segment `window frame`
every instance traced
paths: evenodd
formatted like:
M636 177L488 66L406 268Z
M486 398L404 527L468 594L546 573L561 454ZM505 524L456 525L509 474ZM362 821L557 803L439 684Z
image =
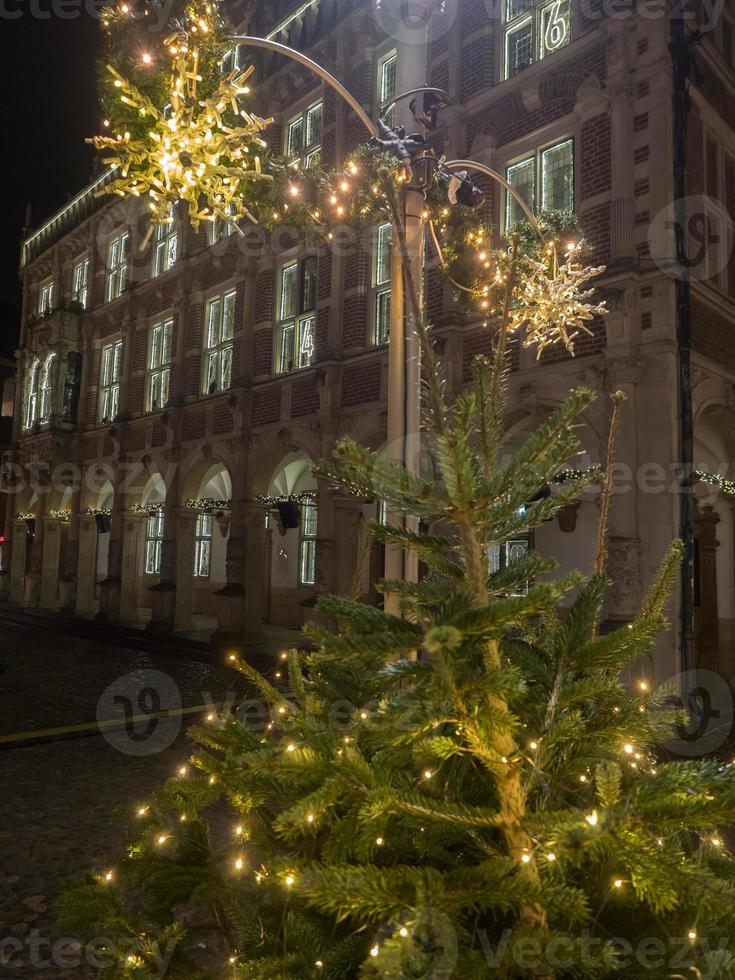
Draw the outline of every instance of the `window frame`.
M157 278L169 272L174 266L178 260L179 233L176 206L172 205L169 212L168 222L156 225L153 236L153 249L151 269L151 278Z
M39 316L45 316L51 313L54 308L54 303L55 283L54 279L50 278L43 282L39 288L37 312Z
M503 29L501 34L502 42L502 80L505 81L515 77L523 71L571 43L573 34L572 23L572 7L571 0L521 0L518 12L511 16L509 10L514 0L504 0L502 12ZM511 60L509 56L509 43L511 37L527 27L531 23L531 53L529 62L511 72ZM549 17L553 17L551 24L564 23L564 38L556 43L549 43L551 39L547 39L550 29Z
M376 226L372 240L373 247L372 256L371 288L370 307L371 312L370 329L370 341L373 346L383 346L390 341L390 326L392 279L391 273L392 251L393 244L392 239L393 230L391 222L384 222ZM388 272L387 277L381 279L381 267L385 261L382 257L382 249L387 234L387 256ZM381 315L388 317L383 336L380 332L379 325Z
M150 325L147 354L146 385L146 411L150 413L164 409L168 405L170 397L170 379L173 349L173 337L174 317L167 317ZM153 396L154 384L158 381L159 403L154 405ZM166 339L168 343L168 357L164 359L166 348ZM166 399L163 398L164 380L165 379ZM161 340L156 342L157 333ZM155 357L158 363L153 364Z
M213 221L209 222L208 235L208 239L210 246L214 246L234 234L236 230L234 221L226 221L215 214ZM228 205L228 212L231 214L235 213L232 205Z
M391 48L378 58L376 76L376 98L377 114L387 125L392 127L395 123L395 100L397 92L396 86L397 80L397 48ZM392 61L396 64L393 79L393 90L391 94L386 94L383 87L385 67Z
M504 167L504 177L512 185L511 172L533 162L533 195L529 206L535 215L549 206L545 199L544 182L544 156L552 151L568 145L571 147L571 214L576 213L577 166L576 140L574 136L566 136L535 148L510 162ZM502 218L503 231L506 235L514 226L518 220L524 220L522 215L511 220L512 210L518 206L511 194L505 190Z
M316 255L308 255L292 259L280 266L278 281L276 319L276 342L274 346L275 359L274 370L276 375L281 376L305 369L313 365L316 351L317 301L317 276L318 272ZM285 280L286 272L296 269L294 308L288 315L284 317ZM284 338L288 330L292 331L293 339L289 345L293 356L289 367L284 364L284 355L287 348L284 344ZM311 326L311 350L308 358L302 363L304 340L304 329ZM311 292L313 303L307 304Z
M108 242L107 253L106 288L105 293L107 302L112 302L121 297L127 287L128 258L127 253L129 238L129 232L125 230L111 236ZM115 261L113 261L113 250L117 246L117 253Z
M198 579L211 579L211 565L214 524L214 514L202 511L197 514L194 539L194 555L193 578ZM206 554L206 573L202 572L202 558Z
M317 540L318 530L318 506L316 497L304 499L300 505L299 547L298 581L300 586L314 586L316 581ZM305 576L304 570L308 565L310 578ZM312 522L307 519L307 512L314 517Z
M52 351L47 356L44 361L38 377L37 394L37 418L40 424L46 424L51 420L54 388L52 371L57 358L57 353Z
M81 305L85 310L88 308L89 294L89 283L90 261L89 255L85 255L77 260L73 265L72 274L72 290L73 300ZM83 272L80 283L79 272Z
M40 360L37 356L30 364L26 379L26 388L24 402L24 409L25 413L24 424L24 429L28 430L32 428L36 421L38 409L38 389L40 376L41 364Z
M201 390L204 395L215 395L231 389L232 384L232 364L234 359L235 333L235 324L237 305L237 292L234 287L210 296L205 303L204 324L202 381ZM219 308L216 343L210 343L212 322L212 309L219 303ZM229 337L223 338L223 331L226 323L225 314L230 302L232 311L231 332ZM223 364L227 361L224 357L229 351L229 370L227 384L224 386ZM210 366L213 362L215 364L216 378L213 387L210 381Z
M118 415L119 405L119 397L123 359L123 341L121 337L103 344L101 348L100 361L99 390L99 406L98 415L100 423L107 424L112 423ZM112 373L109 380L106 384L105 382L106 360L108 351L110 353ZM104 410L108 393L110 400L111 413L107 416Z
M324 118L324 106L322 96L311 102L302 109L285 120L284 129L284 157L292 163L298 161L305 170L320 165L321 159ZM318 139L307 142L311 114L318 110L319 116L319 126ZM300 125L301 133L298 151L291 152L291 131L296 125Z
M160 575L161 568L162 550L165 528L165 511L163 503L157 509L149 511L146 515L144 549L144 574L155 576Z

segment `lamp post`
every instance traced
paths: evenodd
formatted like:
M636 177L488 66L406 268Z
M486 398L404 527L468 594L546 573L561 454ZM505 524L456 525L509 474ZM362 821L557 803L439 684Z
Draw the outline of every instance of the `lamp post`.
M418 473L420 456L421 361L415 321L423 306L425 197L432 179L431 157L418 154L407 172L408 178L403 189L401 208L405 248L394 226L391 265L391 288L387 438L389 456L414 474ZM396 43L396 90L400 93L395 99L395 128L403 127L409 132L417 125L408 99L421 93L440 91L426 86L428 47L428 27L431 11L430 3L417 5L418 19L416 30L407 38L401 34ZM323 67L299 51L269 39L246 35L234 35L233 43L247 45L279 54L306 67L345 100L375 140L381 136L379 128L348 90ZM540 236L541 232L531 209L514 188L502 177L486 165L470 160L455 160L442 163L442 169L449 172L476 170L501 185L516 201ZM414 582L418 580L418 559L414 552L388 548L386 552L385 578ZM418 531L418 519L412 516L391 513L390 521L414 532ZM385 609L398 613L398 597L388 596ZM441 249L433 227L429 224L437 253L443 265ZM410 275L410 288L405 288Z

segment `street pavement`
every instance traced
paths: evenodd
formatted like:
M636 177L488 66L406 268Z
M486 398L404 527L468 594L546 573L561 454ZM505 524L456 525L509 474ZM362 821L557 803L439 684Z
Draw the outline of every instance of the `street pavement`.
M240 700L245 686L241 676L223 663L205 663L122 648L0 621L0 737L86 723L117 721L103 736L60 738L58 733L48 735L48 740L17 745L0 742L0 976L16 978L84 977L94 975L70 937L65 937L55 922L53 908L63 884L90 871L104 871L114 866L122 850L126 818L188 758L190 744L185 731L203 712L150 721L138 717L164 711Z

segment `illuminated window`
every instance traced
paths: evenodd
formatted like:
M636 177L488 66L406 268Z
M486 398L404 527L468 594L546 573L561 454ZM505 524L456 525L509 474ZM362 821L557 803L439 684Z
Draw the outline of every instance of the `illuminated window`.
M38 395L38 389L40 366L38 359L35 359L29 367L26 382L25 416L24 423L24 428L30 428L36 420L37 415Z
M211 563L211 552L213 532L213 515L202 513L197 516L195 535L194 577L209 578Z
M84 258L75 264L73 271L73 279L72 283L73 289L73 300L86 309L88 304L89 258Z
M285 153L288 159L292 161L299 160L304 167L320 166L321 154L322 123L323 109L322 102L319 101L288 120L286 127L285 146Z
M127 275L127 253L128 233L124 232L110 241L108 247L107 282L106 296L108 302L118 298L125 288Z
M178 250L178 236L175 207L171 207L167 222L156 226L154 237L152 271L152 276L157 277L170 270L176 262Z
M570 19L570 0L551 0L551 2L535 3L531 0L505 0L505 24L504 59L505 77L509 78L567 44L571 40Z
M281 374L309 366L313 360L315 349L316 316L314 312L316 304L316 256L310 256L284 266L281 270L278 303L278 318L276 352L276 373Z
M53 308L54 294L54 281L49 281L41 286L39 293L38 314L43 315L50 312Z
M316 580L316 568L317 504L314 499L306 499L301 505L300 541L299 574L300 585L314 585Z
M147 514L146 523L145 548L145 575L160 575L162 548L164 533L164 511L162 507Z
M148 366L147 402L149 411L155 411L166 406L169 400L170 384L170 372L172 345L173 319L155 324L151 329L150 338L150 348Z
M105 422L112 422L117 415L118 410L122 354L122 339L103 348L102 352L100 390L100 421Z
M204 384L204 393L209 394L227 390L231 383L236 295L234 290L221 296L211 299L207 305L206 322L206 342Z
M234 70L240 69L244 66L246 59L245 50L243 45L235 45L223 58L221 66L224 73L228 74Z
M387 343L390 335L391 277L392 227L390 223L385 223L378 227L375 237L375 245L373 257L373 317L372 340L375 345L381 345Z
M396 51L393 50L381 58L378 63L377 91L378 95L378 114L388 126L394 126L396 113L394 101L396 94L396 80L397 58Z
M539 209L574 212L574 143L571 138L544 149L523 160L508 167L506 171L506 180L534 212ZM520 220L524 220L525 216L521 207L511 194L506 192L505 225L506 231L510 229Z
M216 215L214 219L209 226L209 240L212 245L231 235L235 232L235 223ZM234 210L233 205L227 205L227 214L233 214Z
M51 416L53 396L53 378L56 354L51 352L46 359L40 377L40 389L39 422L48 422Z

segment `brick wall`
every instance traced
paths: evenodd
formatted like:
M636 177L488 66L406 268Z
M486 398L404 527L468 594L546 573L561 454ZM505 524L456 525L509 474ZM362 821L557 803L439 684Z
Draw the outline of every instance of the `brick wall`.
M343 371L341 381L341 405L348 406L378 400L380 396L380 373L381 369L379 359L346 367Z
M190 440L203 438L205 434L205 413L201 410L189 410L184 413L182 427L182 436L184 440Z
M319 399L317 386L313 376L309 376L295 382L292 387L291 396L291 417L298 418L317 412L319 408Z
M605 263L608 259L610 254L610 203L605 203L594 208L587 209L580 215L580 226L591 251L591 264Z
M272 329L267 328L255 331L253 337L253 358L252 373L256 376L270 374L273 366L273 340Z
M692 303L692 344L693 350L709 358L719 365L731 371L735 371L735 347L732 342L732 324L693 296Z
M610 119L608 113L603 113L584 122L581 128L581 137L579 150L580 196L582 200L610 190L612 173L611 162L611 134Z
M280 386L271 386L267 388L259 390L256 389L253 395L252 416L252 424L255 425L278 421L280 418L280 411L281 397Z
M272 269L259 272L256 277L255 300L255 311L254 315L255 323L259 323L270 319L274 316L275 300L275 273Z
M218 401L214 408L213 430L214 434L218 434L231 432L233 427L233 419L231 410L226 401Z

